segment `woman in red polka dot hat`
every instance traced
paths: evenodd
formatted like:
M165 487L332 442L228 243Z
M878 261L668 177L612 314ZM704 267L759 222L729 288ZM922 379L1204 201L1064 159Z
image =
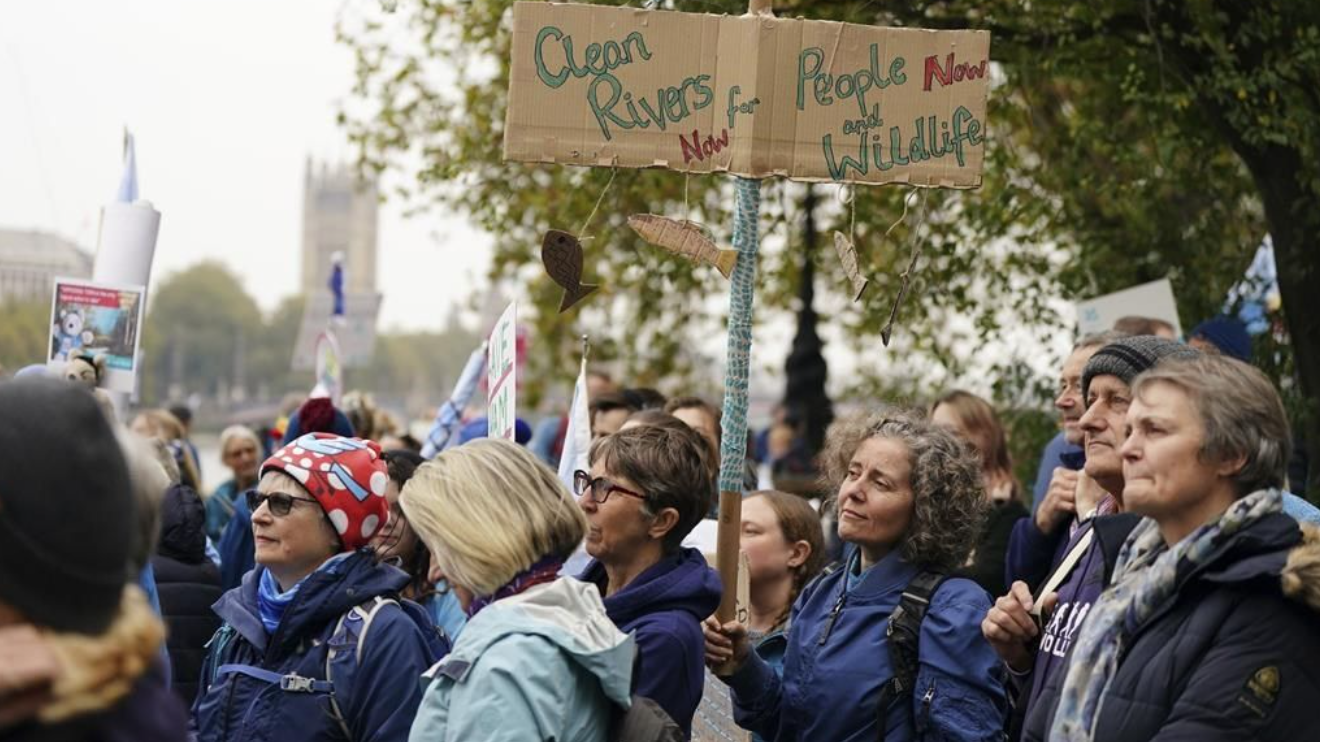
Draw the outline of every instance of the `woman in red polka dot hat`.
M278 739L291 741L344 739L405 740L422 693L418 678L447 651L447 642L433 630L424 609L397 597L410 579L406 573L377 561L368 543L387 521L387 468L376 442L313 432L289 442L263 463L257 489L247 494L255 543L255 568L214 606L224 624L210 644L192 720L200 740Z

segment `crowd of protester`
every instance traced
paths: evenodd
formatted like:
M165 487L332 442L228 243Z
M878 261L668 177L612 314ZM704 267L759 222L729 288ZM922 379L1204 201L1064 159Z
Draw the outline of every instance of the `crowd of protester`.
M1250 363L1250 341L1225 317L1200 325L1183 344L1162 326L1131 317L1109 332L1079 338L1059 369L1059 434L1042 449L1035 482L1017 480L1004 418L987 399L951 388L922 409L874 403L834 422L817 457L805 456L793 409L781 408L766 433L748 440L740 537L748 586L739 621L714 617L726 589L696 535L712 523L722 431L719 407L700 397L618 386L601 372L589 378L591 445L584 468L560 478L568 418L518 425L515 440L486 438L484 418L461 420L432 459L364 393L300 400L271 428L226 427L219 437L220 460L231 476L206 493L187 408L137 410L123 425L83 386L36 372L0 383L0 740L436 740L700 740L721 713L753 740L1319 740L1320 511L1303 499L1305 466L1277 388ZM766 488L778 473L807 467L819 472L818 498Z

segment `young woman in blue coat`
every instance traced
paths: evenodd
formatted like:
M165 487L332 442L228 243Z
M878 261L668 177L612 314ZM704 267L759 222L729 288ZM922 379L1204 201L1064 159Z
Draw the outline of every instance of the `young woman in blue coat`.
M419 607L396 599L408 582L408 574L377 561L368 543L388 517L385 495L388 478L379 447L374 442L319 433L305 435L284 446L263 464L257 489L248 495L257 566L244 576L242 585L226 593L214 607L224 624L210 642L193 711L192 728L202 742L274 739L290 742L330 740L405 741L421 697L420 676L437 658L437 644L425 634L426 620Z
M900 696L885 709L879 707L882 686L893 676L885 628L905 589L920 571L950 573L964 563L977 536L986 506L979 461L953 436L911 413L887 411L843 422L831 429L823 459L828 476L837 484L838 534L848 546L843 567L818 579L797 598L791 618L782 678L752 649L745 628L734 622L721 627L712 619L705 624L707 661L716 666L731 659L736 671L725 679L732 690L738 724L768 740L1000 740L1006 707L1000 661L980 633L979 621L989 607L988 595L970 579L947 578L934 593L920 630L918 668L910 697ZM883 715L886 729L876 729Z

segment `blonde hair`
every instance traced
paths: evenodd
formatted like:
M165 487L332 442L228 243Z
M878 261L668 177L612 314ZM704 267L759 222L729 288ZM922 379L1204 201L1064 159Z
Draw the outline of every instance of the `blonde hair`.
M482 439L448 450L429 463L420 466L402 490L399 501L408 521L430 550L449 581L479 596L492 594L518 574L548 555L567 559L583 539L587 525L585 516L557 475L524 448L504 439Z

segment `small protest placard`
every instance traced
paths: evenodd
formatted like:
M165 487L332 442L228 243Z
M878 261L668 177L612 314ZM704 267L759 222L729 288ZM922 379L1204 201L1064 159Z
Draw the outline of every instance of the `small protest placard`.
M56 278L54 284L48 365L60 372L72 353L80 351L106 357L106 373L101 386L112 391L132 393L138 366L139 343L145 290L143 286L103 283L67 278Z
M1175 299L1170 281L1166 278L1133 287L1077 303L1079 332L1084 335L1112 329L1116 321L1124 317L1135 316L1165 321L1173 327L1175 337L1180 337L1182 333Z
M488 401L488 435L493 438L499 437L515 441L516 426L517 304L516 299L506 308L490 334L487 359Z
M966 189L980 185L984 149L990 37L988 32L887 28L766 16L729 16L572 4L518 1L514 8L514 32L504 151L507 160L594 166L657 167L689 172L726 172L749 177L783 176L797 180L878 184L895 182Z

